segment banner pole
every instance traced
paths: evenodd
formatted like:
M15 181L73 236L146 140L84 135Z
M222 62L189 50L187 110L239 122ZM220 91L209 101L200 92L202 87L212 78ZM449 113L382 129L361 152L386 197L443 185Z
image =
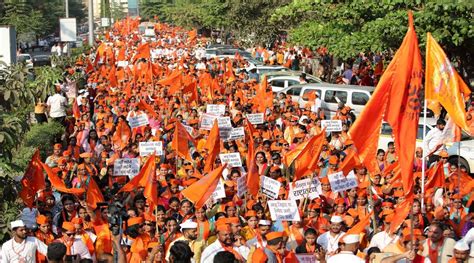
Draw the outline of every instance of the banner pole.
M428 100L424 99L423 114L423 124L422 145L423 143L422 152L422 165L421 186L421 209L424 214L425 211L425 184L426 164L425 147L424 147L426 131L427 108L427 101Z

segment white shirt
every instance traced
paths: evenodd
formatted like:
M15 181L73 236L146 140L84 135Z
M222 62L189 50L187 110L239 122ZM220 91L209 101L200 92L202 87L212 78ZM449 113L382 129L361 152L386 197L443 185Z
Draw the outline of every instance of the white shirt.
M9 240L3 244L1 251L1 263L12 263L20 262L32 263L36 263L36 251L45 256L47 255L47 245L41 241L34 237L27 237L22 243L18 243L12 239Z
M335 236L332 236L329 231L321 235L317 238L317 243L322 246L325 250L327 254L333 252L335 252L338 248L339 239L346 233L342 231L340 233Z
M354 255L352 252L348 251L341 251L341 252L331 257L327 260L327 263L364 263L366 262L362 259Z
M428 132L425 138L424 145L425 151L427 151L427 153L431 153L436 147L438 145L443 143L444 136L442 131L435 127ZM433 153L437 155L443 149L441 148Z
M50 108L49 115L53 118L63 117L66 116L67 99L63 96L60 94L56 93L56 94L48 98L47 103L47 104Z
M470 247L470 257L474 257L474 228L471 228L466 234L463 238L462 240L464 240Z
M396 235L392 237L385 231L383 231L378 233L373 236L369 245L369 249L371 247L377 247L381 250L379 251L383 251L384 248L390 244L393 243L397 242L399 238L400 237Z
M74 240L73 244L71 248L71 255L79 255L79 258L82 259L92 259L92 258L89 251L87 247L80 237L75 237Z
M218 241L220 240L216 240L216 241L209 245L209 246L205 248L201 256L201 263L212 263L214 262L214 258L217 253L223 251L225 251L220 242ZM234 246L233 248L235 251L240 252L239 248L238 248Z
M311 108L311 110L312 112L317 113L321 107L322 102L320 98L318 97L317 97L314 102L314 103Z

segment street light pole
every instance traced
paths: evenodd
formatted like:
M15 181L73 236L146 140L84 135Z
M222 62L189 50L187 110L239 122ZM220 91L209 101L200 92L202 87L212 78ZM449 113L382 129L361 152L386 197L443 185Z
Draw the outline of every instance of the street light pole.
M89 30L88 35L88 42L89 46L93 47L94 37L94 32L93 13L93 0L87 0L89 1L88 16L88 26Z
M65 0L65 17L68 18L69 18L69 13L68 0Z

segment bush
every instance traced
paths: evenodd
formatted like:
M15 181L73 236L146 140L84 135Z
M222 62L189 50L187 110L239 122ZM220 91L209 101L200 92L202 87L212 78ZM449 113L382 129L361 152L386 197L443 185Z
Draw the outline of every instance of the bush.
M24 143L24 147L40 148L40 150L42 161L48 156L48 151L52 149L52 145L56 142L60 141L62 135L65 131L65 128L60 124L56 122L52 121L44 124L36 124L31 126L30 130L26 133Z

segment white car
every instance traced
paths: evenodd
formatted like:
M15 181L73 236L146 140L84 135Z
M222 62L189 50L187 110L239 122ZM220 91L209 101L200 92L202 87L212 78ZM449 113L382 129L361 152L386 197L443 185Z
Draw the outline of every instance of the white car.
M279 72L273 72L266 74L268 83L272 88L272 92L277 93L288 87L295 85L300 84L299 76L303 73L299 71L281 71ZM322 83L321 79L311 75L306 74L306 78L308 83Z
M17 57L17 63L25 63L27 67L33 67L33 60L31 55L29 54L19 54Z
M463 132L460 142L449 143L445 144L449 157L448 162L452 163L457 164L459 158L460 165L466 167L468 173L474 173L474 138L464 133ZM381 131L378 144L378 149L382 149L386 151L388 143L394 141L394 139L392 136L392 129L389 124L384 122L382 125ZM418 147L423 147L423 124L419 122L418 127L416 146ZM432 129L433 129L436 122L433 118L429 118L427 122L426 129L426 134Z

